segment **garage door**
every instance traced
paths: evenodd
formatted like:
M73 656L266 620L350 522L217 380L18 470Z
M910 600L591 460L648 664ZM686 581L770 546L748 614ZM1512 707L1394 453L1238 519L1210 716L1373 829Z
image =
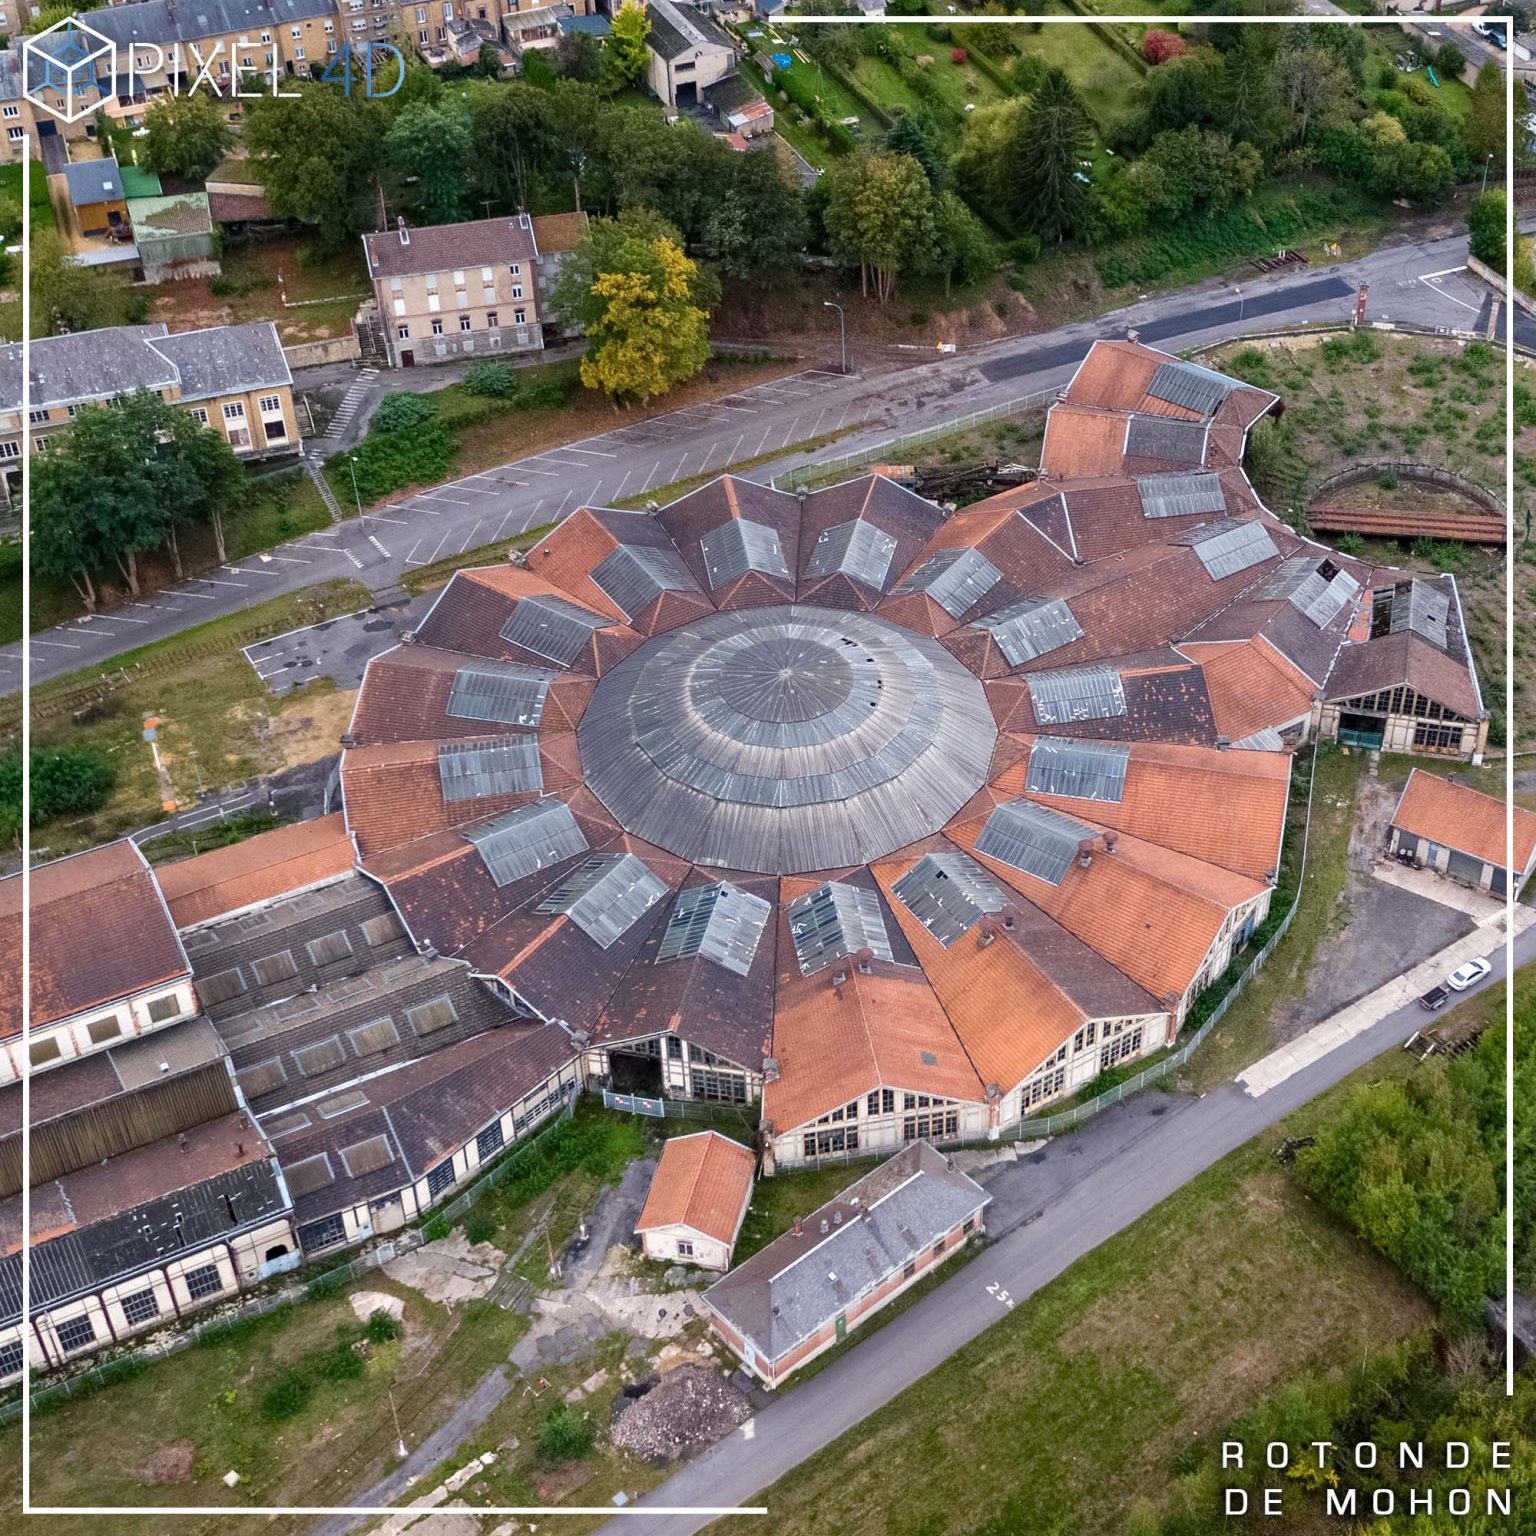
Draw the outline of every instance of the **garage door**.
M1448 873L1452 878L1475 887L1481 884L1484 866L1481 860L1452 850L1449 855Z
M1493 871L1490 889L1492 895L1502 898L1507 894L1507 870L1497 866Z

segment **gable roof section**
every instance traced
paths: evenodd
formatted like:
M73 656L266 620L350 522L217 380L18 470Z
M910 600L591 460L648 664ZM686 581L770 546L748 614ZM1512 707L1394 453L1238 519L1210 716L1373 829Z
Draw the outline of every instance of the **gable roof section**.
M675 1226L683 1226L728 1246L734 1244L751 1193L756 1159L749 1148L712 1130L667 1139L653 1177L635 1231L639 1233Z
M1392 825L1404 831L1502 868L1509 867L1506 831L1506 807L1503 801L1430 772L1415 767L1392 815ZM1536 854L1536 814L1516 805L1513 810L1514 828L1514 872L1522 874Z
M368 273L373 280L531 261L537 256L532 225L526 214L507 218L488 219L448 225L413 227L363 235ZM476 284L479 272L465 275Z

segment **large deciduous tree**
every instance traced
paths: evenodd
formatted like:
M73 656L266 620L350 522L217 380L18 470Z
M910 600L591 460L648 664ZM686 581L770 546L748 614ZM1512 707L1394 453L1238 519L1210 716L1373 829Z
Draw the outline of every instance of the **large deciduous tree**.
M651 27L643 0L624 0L613 14L610 33L604 46L605 63L616 88L639 85L647 78L649 59L646 41Z
M101 328L113 323L115 316L111 293L104 279L93 269L74 264L56 231L34 229L31 236L30 292L32 332L36 336L72 333Z
M219 163L234 141L220 106L202 92L195 91L182 95L161 95L145 113L141 158L148 169L203 181Z
M903 270L921 269L931 263L934 240L934 199L921 165L909 156L860 152L843 159L827 172L828 189L824 223L832 254L843 263L860 269L861 291L887 303Z
M595 222L588 236L565 263L553 297L552 309L562 320L581 326L588 344L580 366L583 383L616 399L634 397L646 402L698 373L708 359L707 310L718 294L718 284L684 254L678 235L655 215L637 212Z
M1503 163L1508 128L1503 75L1497 65L1489 62L1480 69L1473 87L1470 109L1465 130L1467 146L1480 168L1491 155L1495 171Z
M416 212L429 223L451 223L465 218L467 198L467 164L471 143L470 127L463 113L452 106L417 102L403 108L391 126L384 142L386 160L394 175L411 188Z

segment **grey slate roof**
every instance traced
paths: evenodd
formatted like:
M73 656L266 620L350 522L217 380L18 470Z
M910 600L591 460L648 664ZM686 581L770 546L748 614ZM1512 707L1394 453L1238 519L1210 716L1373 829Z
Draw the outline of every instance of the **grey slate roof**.
M153 342L154 348L168 358L180 373L183 400L193 401L247 390L291 384L291 373L273 322L262 321L170 334Z
M648 0L647 9L650 25L647 42L652 51L668 61L698 49L721 48L734 53L735 46L731 38L716 25L698 12L675 4L670 0Z
M991 1196L929 1144L919 1140L853 1184L802 1222L802 1231L786 1233L725 1276L705 1293L705 1302L769 1361L778 1361L828 1323L990 1202Z
M481 220L441 226L412 227L402 230L365 234L363 240L369 276L376 279L535 261L537 251L531 224L525 216ZM469 286L478 286L480 273L465 271Z
M63 172L71 204L78 208L110 201L123 200L125 195L118 164L114 156L108 158L67 163Z

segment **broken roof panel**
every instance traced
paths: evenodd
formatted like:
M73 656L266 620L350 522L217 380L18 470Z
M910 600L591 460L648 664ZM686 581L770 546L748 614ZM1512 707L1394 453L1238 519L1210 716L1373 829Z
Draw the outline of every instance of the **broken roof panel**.
M814 975L831 964L867 948L877 960L892 961L893 954L877 891L835 880L792 900L786 910L801 975Z
M1146 387L1146 393L1154 398L1195 411L1206 417L1211 416L1232 391L1240 386L1237 381L1187 362L1169 361L1158 366Z
M591 572L591 580L631 620L657 597L667 591L700 591L698 585L675 549L620 543Z
M1001 911L1008 903L1004 892L979 865L965 853L956 850L927 853L891 887L894 895L945 949L950 947L971 928L982 915Z
M788 581L791 577L777 531L764 524L741 518L733 518L708 531L700 541L710 588L716 591L753 570Z
M1142 458L1202 466L1205 460L1207 429L1203 423L1161 416L1132 415L1129 420L1126 432L1124 452L1129 458Z
M1200 472L1191 474L1168 474L1136 477L1136 485L1144 516L1151 519L1226 512L1225 494L1219 476L1213 472Z
M503 736L484 740L438 746L438 768L444 802L450 803L502 794L541 791L543 782L538 740L533 736Z
M1127 712L1123 682L1117 670L1106 666L1089 666L1029 674L1026 679L1035 718L1041 724L1067 724L1079 721L1124 716Z
M1064 796L1118 804L1123 800L1130 747L1123 744L1052 737L1038 739L1030 749L1026 786L1027 793Z
M1450 604L1448 595L1427 582L1412 579L1396 583L1390 594L1390 634L1412 631L1444 649L1449 649L1448 625Z
M594 856L575 868L535 909L538 914L565 914L579 929L602 948L607 949L667 893L667 886L636 855L626 853Z
M816 581L840 572L878 591L883 589L897 545L895 538L865 519L853 519L825 529L818 538L807 563L807 578Z
M1193 548L1212 580L1221 580L1277 556L1279 551L1267 529L1259 521L1228 519L1198 527L1181 536L1175 541Z
M483 661L459 668L455 673L445 712L451 717L535 728L539 725L552 673L514 664Z
M567 667L573 664L594 631L608 626L611 621L563 598L540 594L524 598L516 603L510 616L499 632L502 638L522 649Z
M977 851L1053 885L1059 885L1071 867L1080 845L1098 835L1095 830L1035 802L1020 800L999 805L991 812L976 842Z
M747 976L772 908L768 902L726 881L714 885L689 889L680 894L663 933L656 962L697 957L711 960L736 975Z
M1262 591L1262 596L1269 598L1284 598L1318 628L1325 628L1360 589L1359 582L1346 571L1340 569L1330 560L1308 555L1285 560Z
M972 627L990 633L1010 665L1017 666L1080 638L1083 632L1065 599L1023 599L977 621Z
M896 594L925 593L953 618L958 619L984 597L1002 578L1002 572L979 550L972 547L953 547L940 550L921 563L918 568L894 589Z
M476 847L493 882L500 887L587 850L589 845L567 804L547 797L512 810L482 826L465 832L466 839Z

